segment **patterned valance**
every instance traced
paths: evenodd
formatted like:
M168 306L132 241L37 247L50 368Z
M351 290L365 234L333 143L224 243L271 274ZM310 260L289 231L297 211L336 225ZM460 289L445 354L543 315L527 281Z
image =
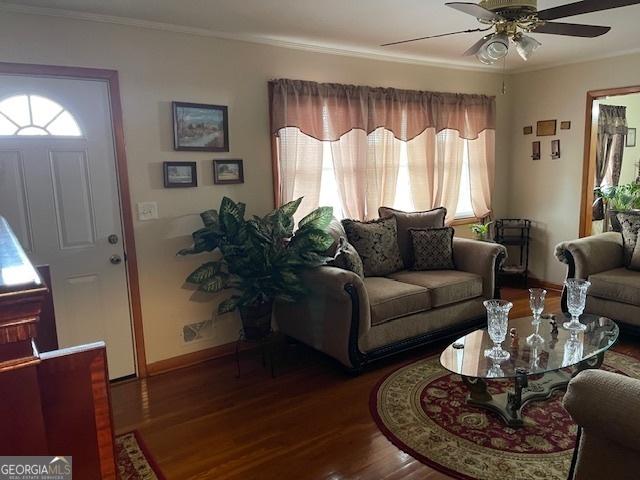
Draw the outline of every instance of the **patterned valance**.
M391 131L396 138L403 141L412 140L426 130L432 128L438 132L449 129L458 131L461 138L475 140L484 130L495 130L495 98L483 95L442 93L405 90L281 79L269 82L272 134L278 136L281 128L296 127L307 135L322 141L336 141L351 130L360 129L370 133L381 127Z

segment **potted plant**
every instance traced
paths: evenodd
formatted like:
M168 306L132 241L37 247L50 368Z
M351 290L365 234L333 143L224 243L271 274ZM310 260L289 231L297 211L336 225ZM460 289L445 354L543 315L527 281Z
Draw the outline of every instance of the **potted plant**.
M616 186L596 187L595 192L596 198L602 198L605 205L606 215L611 226L614 231L620 231L621 227L616 216L617 213L640 209L640 183L632 183L628 184Z
M479 241L487 241L490 231L490 227L493 222L485 223L479 223L473 224L469 227Z
M245 220L245 205L224 197L218 210L209 210L200 214L204 227L192 233L193 246L179 251L178 255L191 255L218 250L222 256L203 264L188 276L186 281L197 286L201 292L215 293L227 288L236 290L233 295L219 304L217 314L225 314L238 308L241 316L245 338L252 340L266 336L271 331L271 313L274 300L294 302L306 293L300 276L304 270L322 265L326 260L324 253L333 242L333 238L326 232L333 215L332 207L319 207L301 220L296 231L293 216L300 204L302 198L286 204L263 217L254 216L250 219Z

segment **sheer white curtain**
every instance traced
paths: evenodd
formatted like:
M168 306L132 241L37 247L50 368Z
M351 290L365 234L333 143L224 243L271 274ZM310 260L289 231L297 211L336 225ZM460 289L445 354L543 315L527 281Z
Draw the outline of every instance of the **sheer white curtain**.
M458 132L453 130L446 130L436 133L435 129L430 128L407 143L411 193L416 210L426 210L442 206L447 209L447 221L451 222L455 217L460 192L465 141L460 137Z
M323 150L323 142L302 133L298 128L289 127L280 130L276 146L280 181L279 188L280 203L283 204L304 196L304 198L296 214L297 221L319 206L322 172Z

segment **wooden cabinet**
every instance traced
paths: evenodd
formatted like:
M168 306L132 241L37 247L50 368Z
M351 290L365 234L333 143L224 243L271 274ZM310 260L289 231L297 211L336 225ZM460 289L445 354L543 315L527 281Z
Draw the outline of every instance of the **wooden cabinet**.
M0 216L0 421L3 433L0 437L0 455L43 455L72 456L74 478L89 479L117 479L114 452L114 441L105 348L104 342L40 354L36 347L37 327L42 307L47 300L48 290L37 271L31 264L5 219Z

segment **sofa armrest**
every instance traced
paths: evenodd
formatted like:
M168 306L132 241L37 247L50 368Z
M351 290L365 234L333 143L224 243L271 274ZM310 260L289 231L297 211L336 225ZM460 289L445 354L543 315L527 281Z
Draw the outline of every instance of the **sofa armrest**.
M563 403L573 419L588 434L606 438L630 449L639 450L638 438L640 438L640 381L619 374L598 370L585 370L570 381Z
M555 256L562 262L568 264L568 278L579 278L586 279L593 274L622 267L624 265L623 258L623 242L621 233L612 232L608 232L571 241L563 242L556 246Z
M494 298L498 297L496 286L496 280L497 272L506 258L507 252L505 247L496 243L454 237L453 246L453 253L456 269L467 272L476 274L482 277L483 281L483 296L486 298Z
M355 369L359 368L358 336L371 329L371 324L368 294L361 278L352 272L335 267L323 266L303 273L303 280L310 293L296 303L277 302L274 307L274 318L281 332L333 357L349 368Z

